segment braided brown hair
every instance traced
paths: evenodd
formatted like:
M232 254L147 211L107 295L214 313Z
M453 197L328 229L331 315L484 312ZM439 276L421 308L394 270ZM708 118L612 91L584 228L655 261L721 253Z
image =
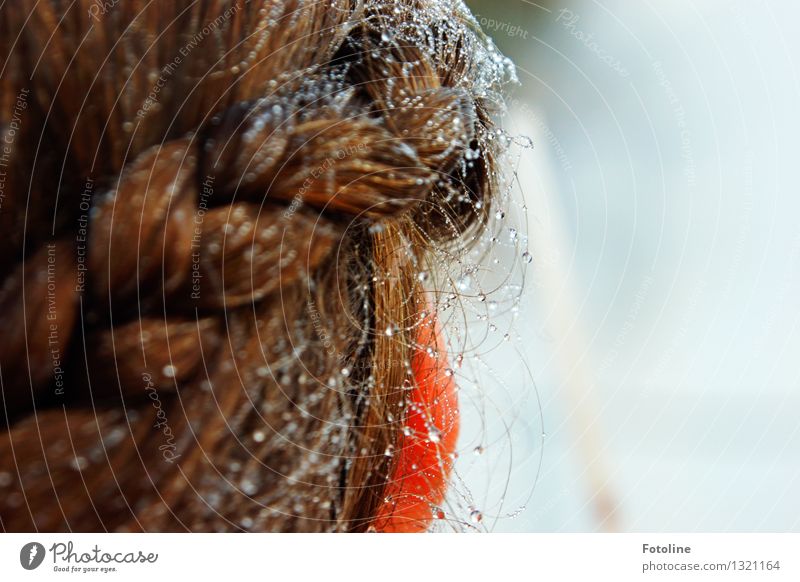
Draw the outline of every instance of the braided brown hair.
M4 412L0 442L0 523L4 530L83 531L363 531L374 526L395 461L384 451L402 448L406 388L426 304L426 289L417 274L434 244L457 247L485 219L492 182L489 107L498 78L486 72L493 58L463 5L422 0L374 1L341 0L45 1L22 0L0 6L1 165L0 220L4 236L0 298L0 377Z

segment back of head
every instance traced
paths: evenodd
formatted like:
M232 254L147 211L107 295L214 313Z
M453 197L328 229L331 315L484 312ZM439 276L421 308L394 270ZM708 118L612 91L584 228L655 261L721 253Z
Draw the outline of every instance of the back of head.
M435 345L425 283L417 276L432 248L460 248L482 226L492 194L491 106L504 71L462 4L432 1L289 0L182 2L23 1L0 8L3 164L0 222L3 228L0 357L4 415L0 446L0 522L6 530L182 530L363 531L375 525L398 461L388 451L402 448L414 354Z

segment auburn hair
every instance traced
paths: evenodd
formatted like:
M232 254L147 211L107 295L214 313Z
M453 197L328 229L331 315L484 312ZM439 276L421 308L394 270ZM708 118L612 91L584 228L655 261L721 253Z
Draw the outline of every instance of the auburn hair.
M487 73L494 56L461 2L328 0L48 1L21 0L0 6L0 128L0 225L5 236L0 255L0 376L4 412L0 428L0 523L5 531L363 531L380 526L396 461L390 451L402 450L414 354L438 345L420 330L436 319L424 273L432 249L461 249L484 224L493 191L492 107L498 78Z

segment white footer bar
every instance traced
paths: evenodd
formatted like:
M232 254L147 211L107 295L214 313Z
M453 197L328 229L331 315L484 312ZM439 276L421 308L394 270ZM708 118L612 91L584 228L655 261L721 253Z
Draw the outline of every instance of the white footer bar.
M545 581L562 580L717 580L800 581L800 534L446 534L412 535L196 534L0 534L0 580L166 580L168 576L191 576L186 580L267 580L320 580L325 582L384 581L426 582L437 577L453 580Z

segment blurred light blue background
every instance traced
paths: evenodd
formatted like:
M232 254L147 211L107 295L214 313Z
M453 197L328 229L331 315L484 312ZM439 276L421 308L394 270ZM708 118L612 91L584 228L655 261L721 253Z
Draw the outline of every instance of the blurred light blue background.
M514 326L518 339L486 354L489 381L481 387L492 406L476 406L467 392L455 494L484 510L483 526L496 531L800 531L800 220L800 187L797 180L800 127L800 4L790 1L700 0L535 2L507 0L500 2L467 2L486 30L517 64L520 84L512 93L509 131L532 136L535 147L522 153L519 175L527 209L529 245L536 259L526 270L525 296ZM478 443L489 443L483 455L468 454Z

